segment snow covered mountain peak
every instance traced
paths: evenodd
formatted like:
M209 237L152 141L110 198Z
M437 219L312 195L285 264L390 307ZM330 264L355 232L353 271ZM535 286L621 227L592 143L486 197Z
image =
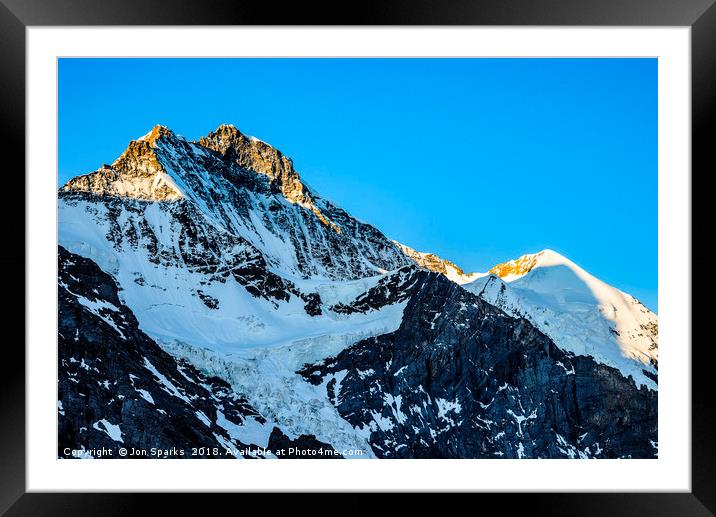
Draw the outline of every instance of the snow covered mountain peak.
M62 192L78 192L102 196L125 197L148 201L175 201L186 197L200 199L207 206L214 205L227 187L226 180L236 187L281 194L286 200L312 212L322 224L338 234L342 229L317 205L318 198L302 182L290 159L270 145L256 138L244 135L233 125L223 124L196 142L189 142L164 125L156 125L140 138L130 141L125 151L110 165L106 164L96 171L73 178L61 188Z
M493 273L467 273L448 260L401 245L312 191L302 181L292 161L275 148L224 123L199 141L189 141L162 125L130 143L115 163L69 181L58 193L58 238L63 265L60 269L60 341L63 351L60 416L90 418L94 425L77 418L60 420L74 429L93 427L92 440L120 438L133 445L161 435L163 429L181 433L195 425L220 442L227 440L272 447L276 430L288 440L311 440L343 450L364 450L368 457L651 457L656 437L657 317L629 296L597 280L568 259L548 250L501 265L509 285ZM89 415L75 385L77 374L97 393ZM120 352L123 361L104 368L94 358ZM164 414L148 434L143 415ZM213 392L209 374L222 377L221 389ZM107 386L119 386L126 398L121 401Z
M525 255L517 259L500 264L491 269L489 277L479 279L465 287L489 302L514 315L526 317L563 349L579 355L588 355L605 364L619 368L626 375L631 375L638 384L656 388L658 361L658 317L635 298L601 281L567 258L551 250L545 250L535 254Z
M545 249L535 254L537 260L540 265L548 265L563 264L572 263L568 258L551 249Z
M569 267L578 267L574 263L562 255L550 249L546 249L537 253L524 255L516 259L499 264L490 269L489 273L496 275L505 281L510 282L522 277L537 267L542 267L562 265Z

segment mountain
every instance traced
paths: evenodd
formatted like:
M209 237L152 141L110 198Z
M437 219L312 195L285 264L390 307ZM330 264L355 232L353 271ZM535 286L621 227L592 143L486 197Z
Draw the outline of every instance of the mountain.
M401 246L323 198L304 183L291 160L277 149L228 125L223 125L193 143L160 125L131 143L114 163L68 181L58 192L60 258L73 267L60 269L61 303L76 315L60 325L61 376L73 377L59 394L66 420L64 443L81 443L87 450L115 435L146 447L155 432L188 443L213 438L216 443L286 446L308 451L328 451L344 457L654 457L657 441L655 388L599 355L581 355L559 339L579 332L582 306L572 300L554 315L563 333L551 336L528 310L488 296L478 282L501 281L494 275L466 274L451 262ZM136 383L168 414L184 415L141 431L145 411L158 414L134 387ZM91 385L92 413L86 413L79 402L84 384ZM125 399L118 401L100 389L107 382L121 387ZM231 425L222 425L229 407L236 407ZM94 439L83 443L83 429L92 427ZM545 267L535 267L520 280L526 280ZM105 371L93 357L113 365ZM196 427L204 434L191 436L187 429ZM523 292L512 289L521 304Z
M589 356L602 363L617 368L628 376L632 376L637 383L656 390L658 371L658 317L633 297L599 280L565 257L550 249L492 267L489 274L464 287L511 315L527 318L564 350L579 355Z

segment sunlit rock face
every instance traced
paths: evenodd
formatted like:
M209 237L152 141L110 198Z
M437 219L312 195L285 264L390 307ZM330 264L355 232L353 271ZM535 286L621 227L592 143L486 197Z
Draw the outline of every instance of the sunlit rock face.
M465 273L459 266L448 260L440 257L432 253L420 252L400 243L394 241L401 251L421 268L442 274L454 282L462 285L473 281L481 277L486 275L486 273Z
M88 218L108 228L113 246L124 246L122 240L132 245L134 234L145 236L148 243L140 247L156 257L155 246L163 256L202 254L207 247L216 247L206 259L209 266L222 264L232 256L258 250L269 268L300 278L355 279L371 276L411 263L379 230L355 219L339 208L321 199L304 186L289 159L267 144L243 135L231 126L224 125L197 142L190 142L159 125L147 135L130 143L127 149L114 163L95 172L72 179L60 189L60 215L79 223L79 219ZM174 243L157 235L166 229L174 234ZM158 228L159 219L165 220L167 225ZM69 225L61 225L60 233L69 236L62 231ZM76 209L86 213L68 214Z
M488 271L491 273L507 281L521 277L530 272L538 263L541 257L545 255L545 251L534 254L530 254L522 256L517 259L496 265Z
M262 141L245 135L232 125L222 125L205 136L200 138L198 144L218 152L221 156L243 168L265 175L269 178L271 186L282 193L289 200L296 203L312 204L313 200L310 194L301 182L300 178L293 165L292 161L278 150Z
M102 196L115 196L154 201L173 201L183 198L182 194L174 183L159 159L155 150L157 139L162 138L174 138L173 133L168 129L157 125L150 133L139 139L132 141L119 158L112 165L106 165L94 172L74 178L62 187L61 192L82 192Z

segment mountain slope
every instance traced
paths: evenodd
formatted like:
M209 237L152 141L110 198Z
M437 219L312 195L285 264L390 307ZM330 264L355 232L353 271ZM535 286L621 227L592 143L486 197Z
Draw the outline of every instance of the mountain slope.
M526 317L564 350L575 354L591 356L600 362L618 368L626 375L630 375L639 383L656 390L658 359L658 321L656 316L633 297L614 288L594 277L568 259L549 249L493 267L490 275L463 286L483 299L513 315Z
M553 339L563 350L582 355L587 355L602 363L617 368L626 375L630 375L640 384L656 390L658 375L658 318L635 298L597 279L565 257L551 250L546 250L496 265L486 273L465 273L456 265L433 254L420 252L396 242L401 251L423 269L439 273L513 316L525 317Z

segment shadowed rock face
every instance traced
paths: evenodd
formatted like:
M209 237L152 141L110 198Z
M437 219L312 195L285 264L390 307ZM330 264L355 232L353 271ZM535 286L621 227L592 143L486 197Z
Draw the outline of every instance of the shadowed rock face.
M293 441L278 428L274 428L269 438L268 449L274 451L280 451L277 457L280 459L340 459L343 457L330 446L317 440L313 436L301 435Z
M207 377L185 361L179 361L165 352L138 328L134 315L119 299L115 282L91 261L59 247L58 412L58 458L72 457L72 451L90 451L103 448L112 452L107 458L120 458L119 448L172 451L168 454L148 457L175 457L234 458L234 452L250 449L261 450L258 444L242 441L231 436L231 430L250 424L261 426L267 422L241 395L234 392L228 383L216 377ZM333 450L310 436L301 436L287 443L294 448ZM282 432L274 428L265 434L278 435ZM194 455L192 448L201 449Z
M657 428L657 393L639 388L617 370L594 362L591 358L566 354L525 319L514 319L436 273L419 272L419 280L413 285L400 328L395 332L362 341L320 364L307 366L299 372L315 385L325 383L327 394L346 421L365 432L377 456L389 458L547 458L574 457L616 458L620 457L651 458L656 456Z

